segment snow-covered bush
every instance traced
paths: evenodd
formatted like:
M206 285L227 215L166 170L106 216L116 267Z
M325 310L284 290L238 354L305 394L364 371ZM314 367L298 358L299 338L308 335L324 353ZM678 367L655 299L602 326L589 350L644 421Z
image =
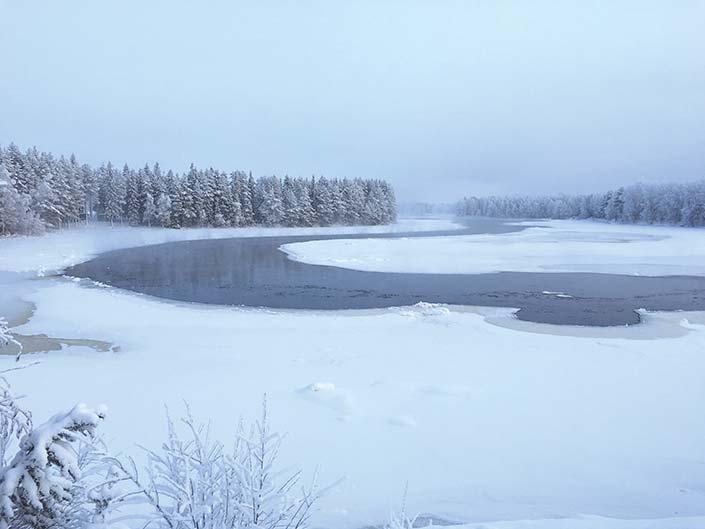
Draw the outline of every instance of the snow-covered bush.
M27 368L30 364L20 366L0 372L0 529L85 529L94 521L101 521L113 502L112 475L104 478L98 473L105 468L102 445L96 436L96 428L105 415L104 409L91 409L80 403L67 413L56 415L38 428L33 426L31 413L20 406L5 376L10 371ZM12 343L22 350L21 345L9 332L6 321L0 317L0 349Z
M0 348L7 346L11 343L20 346L19 342L16 341L12 336L9 331L8 324L4 318L0 317Z
M19 444L19 450L9 464L3 466L0 478L0 529L76 529L84 527L92 518L91 502L82 477L83 470L95 461L96 429L106 413L101 409L95 409L79 404L67 413L57 415L39 427L26 426L26 432Z
M241 423L234 441L232 451L227 451L222 443L211 438L208 426L195 421L188 410L180 422L186 432L183 436L172 420L168 419L168 438L159 451L147 450L149 464L143 478L134 461L116 462L141 493L152 510L149 521L151 527L161 527L173 529L233 529L237 528L296 529L306 527L312 507L321 494L314 480L310 487L301 486L299 471L282 479L274 469L282 438L269 430L265 404L261 418L247 431Z
M18 405L17 399L4 377L0 377L0 469L4 469L8 461L8 456L16 446L22 436L26 435L31 429L31 414Z
M13 393L9 384L3 375L8 371L1 371L0 376L0 470L6 466L8 455L20 438L31 430L31 415L17 404L17 398ZM21 353L21 344L9 333L7 323L4 319L0 317L0 349L11 344L16 345Z
M415 527L416 518L411 518L403 511L399 513L392 513L384 529L414 529Z
M33 426L31 413L20 406L5 377L8 372L29 367L25 365L0 372L0 529L76 529L86 527L88 523L100 518L110 501L101 485L107 481L95 473L103 467L103 452L96 436L96 428L104 416L104 409L94 410L80 404L67 413L57 415L39 427ZM10 342L4 326L0 326L0 348Z
M22 350L22 346L20 342L15 339L9 331L8 324L4 318L0 317L0 349L7 346L11 344L15 346L18 350L17 359L19 359L21 355Z
M401 508L399 512L392 512L387 523L385 524L384 529L414 529L416 525L417 517L411 517L407 514L406 503L408 492L408 482L405 487Z

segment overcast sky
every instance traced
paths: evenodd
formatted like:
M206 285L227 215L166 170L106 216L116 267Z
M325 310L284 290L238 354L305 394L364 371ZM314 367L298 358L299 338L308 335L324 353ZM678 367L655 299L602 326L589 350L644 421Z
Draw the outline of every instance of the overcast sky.
M687 180L705 177L705 0L571 1L354 1L192 1L0 0L0 144L15 143L60 153L76 153L82 162L97 163L105 160L136 165L159 160L163 167L184 170L190 164L271 174L383 177L393 182L400 200L453 200L467 194L591 191L636 181Z

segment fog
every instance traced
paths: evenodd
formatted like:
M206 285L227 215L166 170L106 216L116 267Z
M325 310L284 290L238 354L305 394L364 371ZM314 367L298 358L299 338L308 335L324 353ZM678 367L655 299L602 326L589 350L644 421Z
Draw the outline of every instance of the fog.
M157 161L164 167L185 170L191 162L228 170L243 169L258 174L381 177L393 182L400 200L454 200L468 194L592 191L634 182L681 181L705 177L705 1L541 2L460 1L322 1L122 2L0 0L0 144L16 143L58 153L75 153L82 162L99 163L105 160L136 165Z

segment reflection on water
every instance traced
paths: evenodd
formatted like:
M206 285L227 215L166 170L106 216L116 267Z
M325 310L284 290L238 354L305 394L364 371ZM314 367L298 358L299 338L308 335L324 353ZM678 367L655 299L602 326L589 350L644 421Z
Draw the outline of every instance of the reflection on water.
M118 287L168 299L216 304L305 309L359 309L411 305L420 301L464 305L518 307L520 319L546 323L606 326L638 323L639 318L634 309L663 310L705 310L705 277L666 277L662 278L580 273L500 273L473 275L447 274L411 274L357 271L290 261L277 247L285 244L310 240L349 238L405 237L478 233L503 233L525 229L490 219L472 219L464 230L428 233L244 238L177 242L114 251L68 269L67 275L89 278ZM556 292L567 293L570 297L551 295Z

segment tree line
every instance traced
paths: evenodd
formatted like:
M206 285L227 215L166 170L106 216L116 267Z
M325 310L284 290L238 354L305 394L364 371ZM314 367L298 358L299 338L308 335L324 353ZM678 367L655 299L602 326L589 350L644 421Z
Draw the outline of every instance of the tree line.
M629 223L667 224L687 226L705 226L705 180L688 183L649 184L636 184L601 193L577 195L541 196L534 197L526 196L504 197L500 196L463 198L457 205L456 211L459 215L515 218L590 219L602 219L610 221Z
M377 179L309 178L265 176L256 179L243 171L226 172L214 169L200 169L192 165L185 174L162 170L158 162L136 170L126 165L119 169L109 162L96 168L78 162L74 156L60 157L33 148L23 152L13 143L5 149L0 147L0 234L40 232L46 228L57 228L80 220L97 219L136 226L158 226L174 228L201 226L219 227L232 226L288 226L369 225L386 224L396 220L396 204L393 188L385 181Z

